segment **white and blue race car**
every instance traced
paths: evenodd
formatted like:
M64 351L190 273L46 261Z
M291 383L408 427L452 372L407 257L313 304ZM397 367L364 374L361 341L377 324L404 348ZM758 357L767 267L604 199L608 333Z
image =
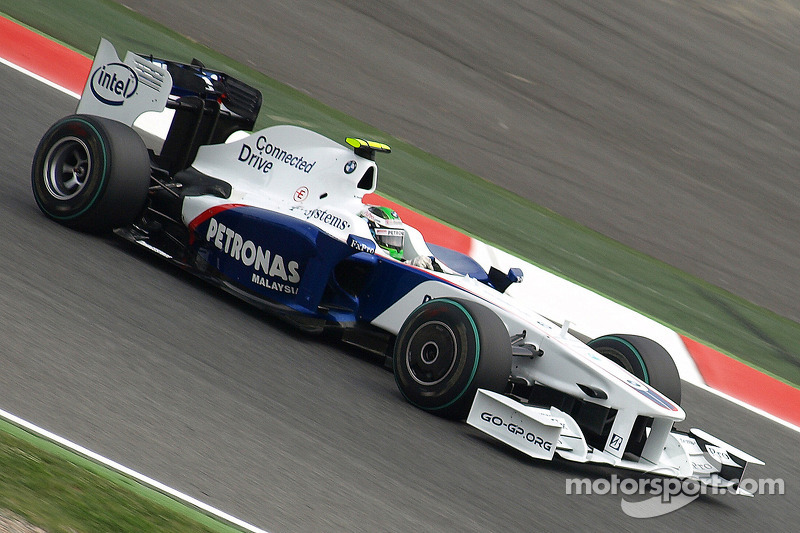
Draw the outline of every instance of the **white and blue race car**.
M307 129L281 124L252 133L261 104L261 93L245 83L195 62L187 64L128 53L123 62L105 39L100 45L76 113L58 121L43 135L32 164L32 187L38 206L47 217L81 231L116 233L245 300L309 330L339 329L344 340L384 355L406 400L425 411L466 421L474 427L535 458L592 462L689 479L743 493L739 486L747 464L761 461L702 431L677 432L672 426L686 417L680 405L681 382L673 360L664 348L648 338L613 334L590 340L576 338L565 325L554 324L534 311L532 302L511 297L505 290L523 277L519 269L486 271L468 256L426 243L419 231L402 223L391 209L363 204L363 197L377 188L376 153L391 151L385 144L348 137L344 146ZM145 113L167 113L170 126L160 146L148 148L134 123Z

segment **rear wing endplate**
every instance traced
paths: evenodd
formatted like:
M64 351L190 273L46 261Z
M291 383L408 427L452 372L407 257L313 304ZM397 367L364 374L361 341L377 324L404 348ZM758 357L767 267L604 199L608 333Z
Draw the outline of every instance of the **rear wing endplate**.
M95 115L112 119L131 126L140 115L149 111L159 112L165 110L172 88L172 78L167 70L131 52L127 52L124 62L120 60L114 47L108 40L101 39L92 67L77 108L77 113Z

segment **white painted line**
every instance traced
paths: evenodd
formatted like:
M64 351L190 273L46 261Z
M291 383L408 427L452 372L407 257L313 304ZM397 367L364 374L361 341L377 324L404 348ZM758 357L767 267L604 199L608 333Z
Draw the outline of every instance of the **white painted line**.
M159 482L98 454L51 432L39 427L4 410L0 409L0 417L17 426L40 437L55 443L72 451L77 454L85 457L136 480L142 484L191 506L209 515L251 532L258 533L267 533L266 531L241 520L194 498L169 487Z
M76 453L136 480L141 483L205 513L246 530L257 533L269 533L264 530L252 525L153 479L146 476L57 435L20 418L0 408L0 417L28 431L71 450ZM80 95L64 88L32 72L4 59L0 58L1 63L42 83L74 98L79 99ZM154 127L157 134L161 131Z
M5 65L40 82L44 84L76 99L80 98L79 94L69 90L49 80L11 62L1 57L0 58L0 63Z
M778 417L729 395L716 389L714 389L704 384L695 384L700 388L709 392L719 397L727 400L756 414L768 419L796 432L800 433L800 426L795 425Z
M568 319L572 324L573 329L591 338L612 334L633 334L648 337L662 345L672 355L682 380L695 384L705 383L693 359L679 335L669 328L631 309L505 252L496 249L480 241L474 241L471 254L484 268L492 265L504 271L514 267L522 268L524 276L522 283L512 285L507 291L512 296L523 301L540 314L559 324Z

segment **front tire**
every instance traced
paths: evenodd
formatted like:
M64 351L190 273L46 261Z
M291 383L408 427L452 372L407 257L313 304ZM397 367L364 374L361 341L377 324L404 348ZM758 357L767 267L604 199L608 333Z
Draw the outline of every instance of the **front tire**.
M603 336L590 341L587 345L605 357L621 366L644 382L652 386L680 406L681 398L681 382L678 370L671 355L661 345L650 339L642 336L621 334Z
M31 175L33 193L40 210L48 217L68 227L90 232L102 232L133 223L141 214L144 208L150 182L150 162L147 150L140 136L128 126L114 120L88 115L72 115L59 120L43 136L35 152Z
M511 343L506 327L494 312L478 304L466 300L443 298L425 302L409 315L398 335L394 348L393 367L396 383L403 396L412 404L419 408L447 418L466 419L478 388L502 392L507 384L511 367Z

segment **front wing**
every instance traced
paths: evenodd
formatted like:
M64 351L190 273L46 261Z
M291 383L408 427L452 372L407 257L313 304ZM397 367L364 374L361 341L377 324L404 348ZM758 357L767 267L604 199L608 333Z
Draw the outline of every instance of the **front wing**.
M688 433L669 431L662 448L643 455L649 456L649 460L642 457L638 460L620 459L611 454L588 445L578 424L571 416L554 407L547 409L523 404L503 395L480 389L476 395L467 422L471 426L534 458L552 460L555 455L570 461L596 463L647 473L692 480L743 495L753 495L740 488L739 482L745 478L745 470L749 464L764 465L762 461L698 429L691 429Z

